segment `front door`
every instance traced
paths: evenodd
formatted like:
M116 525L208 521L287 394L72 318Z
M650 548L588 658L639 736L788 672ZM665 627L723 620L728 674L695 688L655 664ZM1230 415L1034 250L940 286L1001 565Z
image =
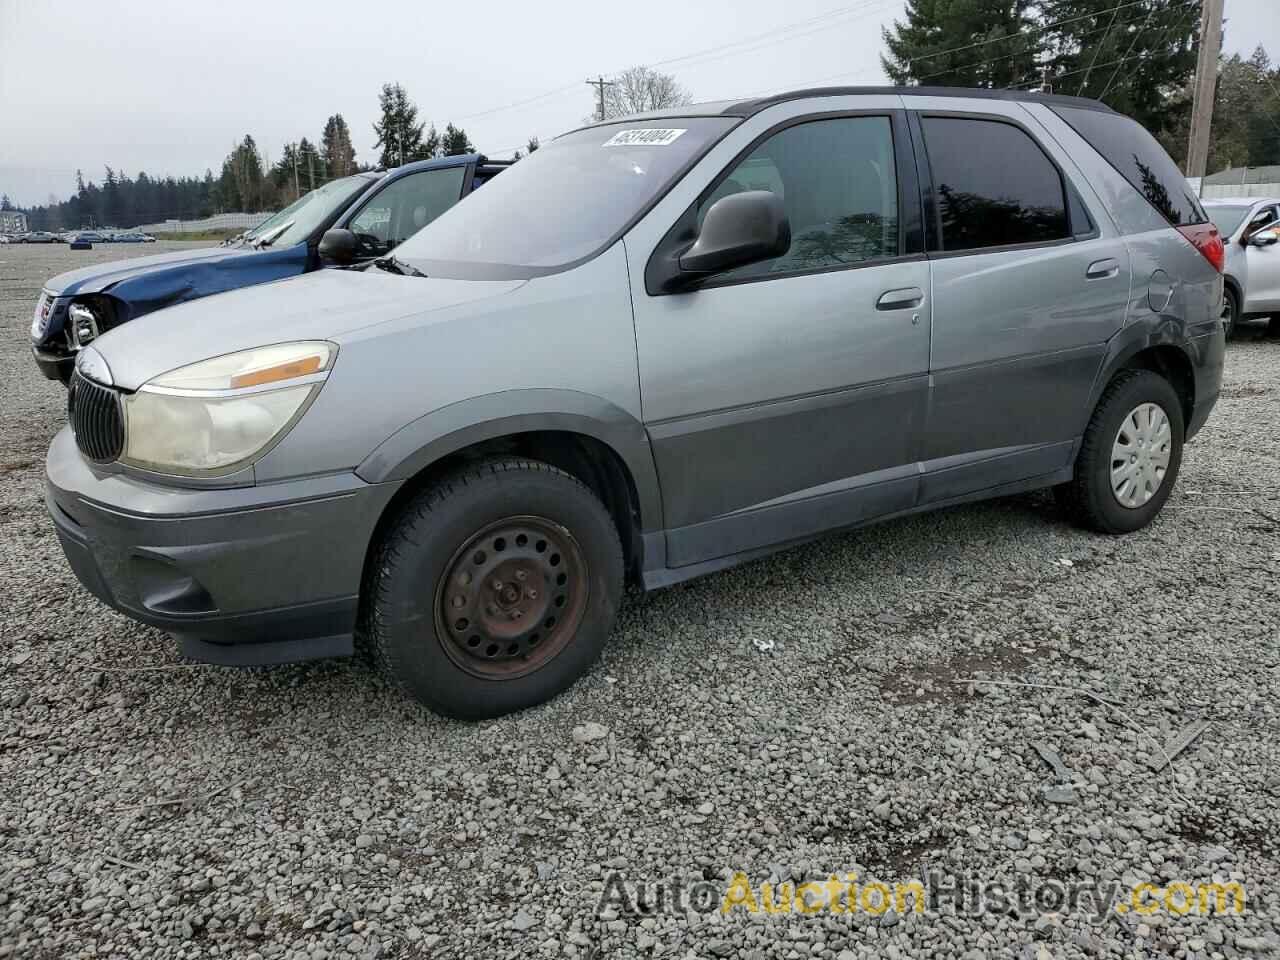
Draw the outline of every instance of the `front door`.
M1247 242L1248 238L1266 231L1280 231L1280 209L1275 205L1269 205L1256 213L1244 234L1246 240L1245 255L1247 260L1245 302L1242 309L1247 313L1258 313L1280 311L1280 243L1258 246Z
M759 138L709 186L695 205L698 218L719 198L744 190L769 190L781 196L793 232L790 249L776 259L730 271L690 291L664 294L633 288L642 406L660 478L667 531L667 566L676 567L752 550L912 506L916 495L918 446L927 393L929 342L929 265L919 252L909 252L904 216L918 223L918 197L903 113L887 110L880 114L801 117Z
M1018 115L1019 105L991 103L992 116L921 112L919 121L932 178L932 205L937 227L930 243L934 302L930 368L933 384L922 452L921 502L936 502L1053 473L1067 466L1108 340L1123 326L1130 293L1130 258L1125 242L1088 210L1068 175Z
M356 236L358 247L357 258L362 259L384 256L459 201L466 172L466 164L415 172L393 180L367 200L350 219L348 227Z

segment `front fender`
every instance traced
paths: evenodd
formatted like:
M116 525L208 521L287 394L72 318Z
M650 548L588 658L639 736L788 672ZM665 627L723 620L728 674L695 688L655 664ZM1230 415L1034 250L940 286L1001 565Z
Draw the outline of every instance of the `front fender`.
M660 491L648 435L640 421L607 400L588 393L554 389L506 390L451 404L411 422L382 443L356 468L356 474L369 483L406 480L431 464L465 447L503 436L534 431L560 431L585 435L605 444L616 453L631 474L638 495L642 532L661 529L662 519Z

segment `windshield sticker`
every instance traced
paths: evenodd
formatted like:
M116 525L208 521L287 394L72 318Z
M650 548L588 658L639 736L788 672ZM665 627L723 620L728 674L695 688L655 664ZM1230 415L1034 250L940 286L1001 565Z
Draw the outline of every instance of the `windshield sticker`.
M620 131L602 145L606 147L615 146L664 146L670 144L687 131L683 129L672 129L646 128L644 129L629 129Z

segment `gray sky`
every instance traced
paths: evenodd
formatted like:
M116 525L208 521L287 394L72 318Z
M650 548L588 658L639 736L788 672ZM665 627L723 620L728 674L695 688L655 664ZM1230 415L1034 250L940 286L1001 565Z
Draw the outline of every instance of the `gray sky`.
M501 0L478 4L393 0L360 4L319 2L153 2L118 0L0 0L0 190L24 205L64 197L72 191L76 167L100 183L105 163L129 173L196 175L215 170L235 142L249 132L272 161L285 143L305 136L317 141L328 115L343 113L361 160L372 161L378 88L385 81L400 81L420 108L420 119L463 125L479 148L496 157L537 135L545 140L581 122L594 106L585 78L644 63L674 74L698 100L743 96L814 84L882 82L880 27L902 12L902 0L653 0L636 7L576 0L535 3ZM1226 50L1248 54L1260 42L1280 61L1280 0L1226 0ZM510 109L498 109L544 94L551 95Z

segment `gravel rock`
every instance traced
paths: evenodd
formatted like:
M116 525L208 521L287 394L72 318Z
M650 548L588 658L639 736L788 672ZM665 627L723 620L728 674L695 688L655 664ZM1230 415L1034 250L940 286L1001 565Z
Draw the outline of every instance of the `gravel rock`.
M241 670L181 662L170 637L109 611L79 586L59 550L42 498L43 452L64 420L65 392L36 372L25 339L42 280L73 266L143 253L106 245L81 253L58 247L0 246L0 585L0 957L253 957L282 960L360 957L729 957L747 960L1131 956L1272 957L1280 912L1280 706L1275 695L1280 624L1280 340L1249 331L1229 345L1222 401L1187 453L1170 505L1148 530L1112 539L1074 529L1044 493L955 508L825 539L651 596L629 593L601 663L554 703L481 725L445 721L415 707L356 659ZM720 914L720 895L739 869L759 884L918 879L922 872L994 882L1241 882L1249 895L1244 915L1094 917L1068 908L971 916L940 904L923 914ZM710 909L597 910L612 882L710 889ZM1146 765L1156 749L1201 717L1213 726L1159 774ZM1051 743L1070 773L1060 784L1030 742ZM1124 715L1070 690L1083 689L1121 705ZM778 638L770 655L750 638ZM984 678L1043 687L982 685ZM1070 795L1054 803L1046 785Z

